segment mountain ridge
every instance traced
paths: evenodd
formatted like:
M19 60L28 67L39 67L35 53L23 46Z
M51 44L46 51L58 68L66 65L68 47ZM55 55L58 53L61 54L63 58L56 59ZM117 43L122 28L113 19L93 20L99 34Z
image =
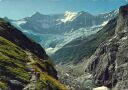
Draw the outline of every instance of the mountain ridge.
M128 77L128 73L127 69L128 65L127 59L128 61L127 54L127 48L128 42L127 44L128 37L127 39L128 33L127 34L128 26L128 9L128 5L124 5L126 6L121 6L119 10L119 14L117 18L117 23L115 27L115 31L114 35L111 36L106 42L102 43L101 44L97 49L95 53L91 57L88 61L88 65L87 66L86 71L89 71L93 76L93 83L98 86L105 86L113 90L123 90L128 89L128 81L127 75Z
M103 23L105 21L107 21L114 17L115 14L115 17L117 13L114 12L117 11L117 10L113 11L112 12L100 15L101 14L97 15L93 15L87 12L82 11L80 12L74 13L76 12L68 12L64 14L47 15L44 15L38 12L34 14L30 17L27 19L29 20L25 21L27 22L20 25L23 29L29 30L33 30L34 32L47 33L45 32L50 33L62 33L67 32L71 30L76 30L82 27L90 27L94 25L99 25ZM69 18L71 19L71 17L73 14L72 20L68 20L70 19ZM35 16L38 15L38 18ZM36 24L37 22L39 24ZM28 27L31 26L33 27ZM36 23L34 23L35 21ZM109 15L110 14L112 15ZM107 16L108 15L110 16ZM36 25L33 25L34 24Z
M39 90L45 89L50 90L58 89L56 90L68 90L66 86L60 83L60 81L58 81L57 72L55 69L53 64L48 56L42 47L38 44L31 40L23 34L23 33L13 26L7 21L1 18L0 19L0 70L0 89L5 90L31 90L29 89L36 90L34 89Z
M1 36L9 40L19 46L23 49L25 50L29 50L41 58L44 59L46 58L47 60L48 57L45 52L44 50L40 45L29 39L20 31L19 32L16 28L6 21L7 22L2 22L2 24L0 24L1 29L0 32L0 36ZM42 56L47 56L45 57L40 57ZM26 42L27 40L27 44Z

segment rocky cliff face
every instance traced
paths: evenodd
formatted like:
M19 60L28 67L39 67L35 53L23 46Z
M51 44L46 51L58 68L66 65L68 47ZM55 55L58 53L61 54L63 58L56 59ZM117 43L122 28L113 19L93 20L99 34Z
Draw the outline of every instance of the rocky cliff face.
M93 82L98 86L106 86L115 90L123 90L128 89L128 5L120 7L119 12L119 14L117 18L117 23L115 27L115 34L110 38L99 46L99 47L96 51L94 55L92 55L90 59L87 61L89 62L87 67L86 71L89 71L93 76ZM110 29L111 31L111 28Z
M41 46L28 38L21 32L14 27L9 23L3 19L1 17L0 22L0 89L3 90L45 90L67 90L67 89L64 85L59 82L57 77L57 73L52 63L49 59L44 50Z

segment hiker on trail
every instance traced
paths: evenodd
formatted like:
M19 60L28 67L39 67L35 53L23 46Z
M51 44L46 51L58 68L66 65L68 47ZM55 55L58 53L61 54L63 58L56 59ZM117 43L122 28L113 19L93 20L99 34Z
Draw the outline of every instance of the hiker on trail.
M38 71L36 74L36 80L40 80L40 73Z

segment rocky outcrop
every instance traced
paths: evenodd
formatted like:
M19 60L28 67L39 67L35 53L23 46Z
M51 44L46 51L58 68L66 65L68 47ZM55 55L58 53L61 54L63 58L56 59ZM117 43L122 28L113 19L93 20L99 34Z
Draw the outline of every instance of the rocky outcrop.
M115 90L123 90L128 89L128 5L124 6L121 6L119 10L119 14L117 19L117 23L115 29L115 34L105 42L101 44L97 50L96 50L95 54L91 56L91 57L88 61L88 65L86 71L92 73L93 75L93 82L98 86L106 86Z

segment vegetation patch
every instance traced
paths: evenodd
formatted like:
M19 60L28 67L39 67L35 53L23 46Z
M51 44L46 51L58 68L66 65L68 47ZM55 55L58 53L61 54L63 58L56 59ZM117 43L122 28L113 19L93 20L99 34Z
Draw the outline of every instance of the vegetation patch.
M25 83L29 82L30 76L28 72L27 68L25 64L28 60L27 61L27 56L25 52L17 46L9 41L1 37L0 38L0 66L1 70L0 73L0 77L4 76L8 78L9 78L7 82L10 82L8 81L15 79L13 80L17 80L25 84Z

